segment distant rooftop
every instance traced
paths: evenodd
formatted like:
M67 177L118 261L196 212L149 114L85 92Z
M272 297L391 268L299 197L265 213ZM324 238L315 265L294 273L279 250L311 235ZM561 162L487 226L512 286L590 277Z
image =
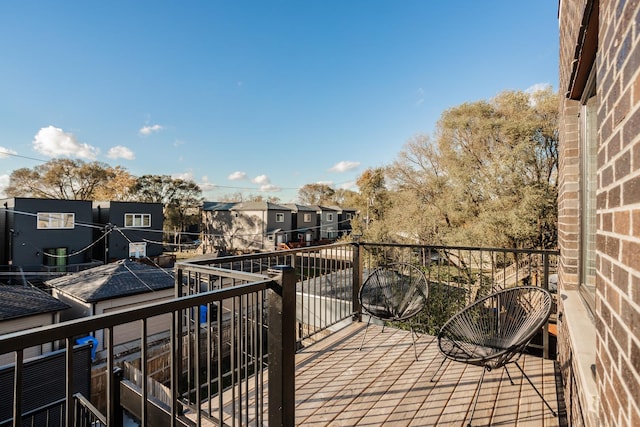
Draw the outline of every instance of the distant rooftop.
M0 320L5 320L64 310L71 306L57 299L43 291L30 285L25 286L21 284L19 285L0 285L0 299L2 302L0 305Z
M46 284L85 302L92 302L167 289L175 286L174 274L161 268L127 260L122 260L93 268L47 281Z

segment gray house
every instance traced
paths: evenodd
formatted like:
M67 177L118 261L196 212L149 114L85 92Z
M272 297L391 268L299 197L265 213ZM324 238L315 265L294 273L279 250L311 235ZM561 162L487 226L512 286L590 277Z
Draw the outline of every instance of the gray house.
M319 240L330 239L334 239L338 237L338 212L335 208L324 206L311 206L316 212L318 216L319 220Z
M309 245L314 241L318 240L319 234L319 225L318 216L315 209L309 206L296 204L286 204L284 205L292 210L292 222L293 226L291 240L302 244Z
M125 202L113 201L94 201L92 205L93 211L93 222L104 227L94 229L94 240L99 241L93 248L93 257L107 263L113 260L130 258L153 257L162 255L163 205L159 203ZM109 232L107 236L103 236L105 232Z
M351 233L352 229L351 221L355 218L357 213L357 209L353 208L344 208L337 206L329 206L336 211L338 215L338 236L347 235Z
M266 251L276 249L279 244L289 242L291 238L292 220L292 212L289 207L265 201L257 202L229 203L205 202L203 206L203 248L205 252L212 252L216 250L231 251L238 249L245 251Z
M93 241L93 231L91 207L91 201L24 198L8 198L0 201L0 242L0 264L12 266L34 271L41 270L43 266L60 271L66 271L68 265L79 264L91 261L92 255L90 247Z
M45 292L30 285L0 285L0 327L0 335L58 323L60 319L60 312L69 308L68 304L62 302ZM32 347L26 350L24 357L29 358L47 353L53 350L51 343L36 347ZM0 366L14 362L13 354L0 355Z

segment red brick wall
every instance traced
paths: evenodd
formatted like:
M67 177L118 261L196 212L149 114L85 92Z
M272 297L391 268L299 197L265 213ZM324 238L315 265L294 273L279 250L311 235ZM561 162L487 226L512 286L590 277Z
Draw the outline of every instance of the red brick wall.
M585 6L586 0L562 1L559 12L560 28L560 58L559 81L560 113L559 133L560 137L559 152L558 242L560 253L558 271L561 288L576 290L579 278L578 274L580 247L580 214L579 186L580 174L579 126L580 102L566 98L566 94L569 89L580 26ZM557 359L560 366L563 379L565 404L570 425L585 425L580 393L581 389L576 376L575 355L571 345L570 334L566 321L559 321L558 328ZM563 298L558 298L558 313L566 313Z
M597 237L597 294L596 305L597 345L596 360L598 389L600 398L599 417L602 425L640 425L640 196L640 43L637 38L640 27L640 0L600 1L600 20L598 66L599 133L597 211L599 227Z
M604 426L640 425L640 35L640 0L599 0L599 25L597 58L598 142L596 268L596 304L595 308L596 350L597 424ZM579 33L587 0L560 0L560 92L561 96L559 206L560 285L569 290L577 284L579 236L578 184L579 172L578 120L579 104L566 98L565 93L570 86L575 54L580 46ZM575 355L561 325L559 332L559 360L565 381L565 391L570 417L575 423L582 423L577 396L581 393L573 379L573 366Z

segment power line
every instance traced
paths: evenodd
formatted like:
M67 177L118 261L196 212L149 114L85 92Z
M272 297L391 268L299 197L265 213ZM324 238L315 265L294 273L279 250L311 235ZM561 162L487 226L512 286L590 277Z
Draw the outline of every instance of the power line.
M11 152L0 150L0 155L4 155L22 158L26 159L31 160L37 161L45 163L49 161L47 160L46 160L30 157Z

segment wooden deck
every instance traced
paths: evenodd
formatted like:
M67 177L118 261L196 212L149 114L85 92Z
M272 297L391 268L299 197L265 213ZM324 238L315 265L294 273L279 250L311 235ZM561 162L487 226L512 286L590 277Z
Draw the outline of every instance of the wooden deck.
M482 368L453 362L440 366L443 359L439 353L436 338L424 335L417 340L418 361L415 361L409 332L401 330L371 325L367 334L364 349L359 350L364 330L364 323L354 323L298 353L296 360L296 426L459 426L466 425ZM511 385L503 368L486 374L473 421L473 426L560 426L566 424L551 413L514 365L509 371L515 384ZM522 367L553 408L558 413L557 377L554 361L525 355L520 361ZM430 379L439 370L435 383Z

